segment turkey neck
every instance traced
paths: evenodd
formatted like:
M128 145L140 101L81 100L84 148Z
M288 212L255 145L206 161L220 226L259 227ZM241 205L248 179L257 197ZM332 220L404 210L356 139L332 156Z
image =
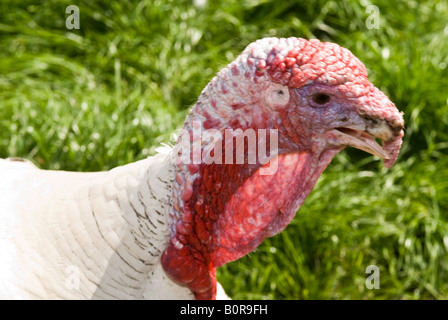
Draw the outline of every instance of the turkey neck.
M158 155L151 158L111 170L105 175L99 175L92 179L88 193L89 204L99 233L103 242L99 247L103 248L97 255L97 259L101 261L107 261L107 265L100 267L105 269L93 296L97 298L113 299L127 297L141 298L143 286L150 273L160 262L161 250L166 247L169 240L169 213L172 181L174 176L174 168L168 157L164 155Z

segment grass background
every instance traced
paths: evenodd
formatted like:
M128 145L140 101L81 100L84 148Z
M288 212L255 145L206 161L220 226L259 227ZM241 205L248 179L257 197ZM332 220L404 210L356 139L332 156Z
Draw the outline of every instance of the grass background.
M448 27L448 3L444 1L273 1L267 0L193 1L173 0L113 1L22 1L2 0L0 4L0 157L17 156L32 159L43 168L83 171L104 170L146 157L162 142L170 141L170 132L181 126L189 108L212 76L238 55L248 43L265 36L317 38L338 43L348 48L366 64L372 82L386 93L405 114L406 132L403 149L396 165L388 171L373 157L356 150L347 150L339 154L327 169L291 224L283 233L266 241L253 253L218 270L219 280L233 299L448 299L448 293ZM65 8L73 3L80 8L80 30L67 30ZM367 265L376 264L380 270L380 290L368 290L365 285ZM365 24L370 14L366 9L371 3L379 8L379 29L368 29Z

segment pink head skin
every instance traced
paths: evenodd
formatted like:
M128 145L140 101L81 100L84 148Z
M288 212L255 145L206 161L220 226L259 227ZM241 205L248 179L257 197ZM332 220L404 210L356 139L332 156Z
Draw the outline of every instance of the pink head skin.
M224 134L224 129L278 129L278 156L270 162L275 162L278 169L274 175L260 175L261 164L179 164L176 169L176 178L174 182L171 234L171 241L162 256L162 264L167 274L174 280L189 287L198 299L214 299L216 294L216 267L237 259L254 250L266 237L275 235L286 227L311 191L322 172L337 153L347 146L352 146L383 158L385 167L391 167L396 159L401 145L404 125L402 115L388 98L368 81L366 68L350 51L332 43L324 43L317 40L265 38L250 44L237 59L225 68L207 85L186 120L184 129L192 133L194 124L200 123L203 129L215 128ZM382 147L377 143L375 137L383 141Z

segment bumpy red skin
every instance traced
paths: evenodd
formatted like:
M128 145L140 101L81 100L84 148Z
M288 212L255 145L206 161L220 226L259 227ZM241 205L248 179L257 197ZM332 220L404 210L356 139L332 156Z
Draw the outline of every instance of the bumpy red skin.
M224 129L277 129L279 133L279 155L275 160L279 166L275 175L259 175L261 164L179 164L174 184L172 217L171 240L162 257L163 268L172 279L187 286L194 292L197 299L214 299L216 295L216 281L215 268L241 257L252 251L268 236L273 236L285 228L313 188L322 172L334 156L343 146L328 146L323 139L323 133L335 123L341 112L386 121L395 131L395 137L383 145L392 157L384 163L388 167L394 163L401 145L403 122L401 115L390 100L368 81L366 68L350 51L335 44L296 38L283 39L267 38L253 43L233 62L223 70L207 85L185 123L184 128L192 134L194 122L201 123L201 129L217 128L224 134ZM312 109L307 103L308 96L318 90L320 85L331 91L338 103L327 110ZM269 105L269 92L276 87L285 88L291 96L286 106Z

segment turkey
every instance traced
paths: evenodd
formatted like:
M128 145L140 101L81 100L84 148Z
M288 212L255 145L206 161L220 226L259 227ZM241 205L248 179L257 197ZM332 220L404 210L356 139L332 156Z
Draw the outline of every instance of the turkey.
M296 38L265 38L249 44L236 60L220 71L204 89L186 119L182 132L173 148L165 148L152 157L107 171L86 173L40 170L28 161L17 159L0 159L0 298L12 299L214 299L226 296L216 280L216 268L250 253L266 238L281 232L289 223L312 190L320 175L338 152L348 146L360 149L383 159L385 167L391 167L396 160L402 143L404 123L402 115L388 98L368 81L366 68L349 50L332 43ZM250 136L249 132L255 132L256 143L262 141L270 151L268 161L250 161ZM196 132L208 133L214 138L199 139ZM235 161L243 152L243 161Z

